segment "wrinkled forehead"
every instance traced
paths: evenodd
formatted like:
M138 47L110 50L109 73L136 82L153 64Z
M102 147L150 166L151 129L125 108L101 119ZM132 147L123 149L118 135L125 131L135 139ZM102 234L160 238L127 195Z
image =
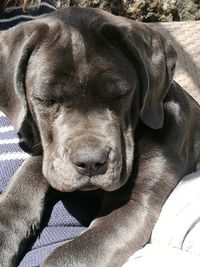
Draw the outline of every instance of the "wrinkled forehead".
M89 81L91 84L97 82L99 83L108 81L128 83L133 82L134 72L132 64L120 51L116 51L116 48L110 48L107 43L97 38L90 33L82 32L72 27L68 27L57 33L47 42L38 49L38 57L36 52L36 54L33 66L34 66L34 81L50 87L57 85L72 88L84 87Z

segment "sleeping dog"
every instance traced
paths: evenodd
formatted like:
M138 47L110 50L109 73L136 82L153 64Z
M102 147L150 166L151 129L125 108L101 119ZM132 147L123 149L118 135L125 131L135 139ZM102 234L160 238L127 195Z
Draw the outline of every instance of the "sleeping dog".
M42 266L60 266L114 267L121 266L129 256L147 243L163 204L171 192L184 175L195 170L200 160L200 107L173 79L176 60L176 53L170 42L144 24L117 17L101 10L88 8L84 9L75 7L60 10L35 21L22 24L1 34L0 39L0 105L1 109L10 119L21 139L21 145L33 154L26 160L12 178L9 185L0 198L0 266L16 266L21 252L28 239L38 230L46 208L46 204L51 197L50 187L60 192L89 191L98 191L102 199L100 211L87 230L77 238L53 251Z

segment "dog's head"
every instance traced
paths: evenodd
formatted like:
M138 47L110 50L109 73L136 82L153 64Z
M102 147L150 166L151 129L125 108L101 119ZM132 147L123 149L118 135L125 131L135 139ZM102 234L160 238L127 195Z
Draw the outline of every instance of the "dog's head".
M68 8L47 16L39 20L21 25L2 34L0 41L0 63L1 67L0 88L0 105L3 111L8 115L25 144L36 154L43 153L43 172L51 186L61 191L86 190L93 190L99 188L109 191L115 190L125 184L131 173L134 154L134 132L139 119L153 129L162 128L164 119L163 101L173 77L176 55L170 43L157 33L141 23L130 21L120 17L116 17L103 11L95 9Z

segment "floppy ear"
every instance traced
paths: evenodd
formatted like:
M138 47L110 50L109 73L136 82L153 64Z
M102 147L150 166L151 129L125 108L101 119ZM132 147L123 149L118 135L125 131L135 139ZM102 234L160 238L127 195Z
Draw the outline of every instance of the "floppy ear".
M131 22L125 19L120 18L114 22L116 23L104 23L101 29L105 38L109 40L114 45L118 47L132 62L138 74L139 79L140 101L141 103L140 108L140 117L146 125L154 129L162 128L164 121L164 112L163 101L172 81L174 73L176 60L176 53L170 41L165 39L158 33L154 31L142 23L138 22Z
M39 40L41 40L45 34L48 26L45 24L41 24L33 22L23 24L4 32L0 36L0 68L1 72L0 81L0 108L9 118L22 141L23 148L29 147L30 151L36 154L41 153L41 147L39 149L40 137L37 129L36 124L30 111L26 97L26 72L30 57L39 44Z

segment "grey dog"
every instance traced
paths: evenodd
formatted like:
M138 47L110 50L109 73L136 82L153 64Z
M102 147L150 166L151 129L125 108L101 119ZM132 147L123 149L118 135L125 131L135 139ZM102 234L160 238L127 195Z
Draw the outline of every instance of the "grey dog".
M32 154L22 165L12 178L10 183L0 200L0 266L16 266L19 255L27 241L37 230L44 215L47 201L52 196L48 193L51 187L62 192L85 191L99 191L102 199L100 212L85 232L70 242L53 251L42 266L107 267L121 266L129 256L147 243L164 202L183 176L195 170L200 158L200 107L173 79L176 60L176 53L170 42L142 23L131 21L97 9L83 9L74 7L58 11L36 21L23 24L2 33L0 41L0 106L12 122L22 141L22 146L29 148Z

